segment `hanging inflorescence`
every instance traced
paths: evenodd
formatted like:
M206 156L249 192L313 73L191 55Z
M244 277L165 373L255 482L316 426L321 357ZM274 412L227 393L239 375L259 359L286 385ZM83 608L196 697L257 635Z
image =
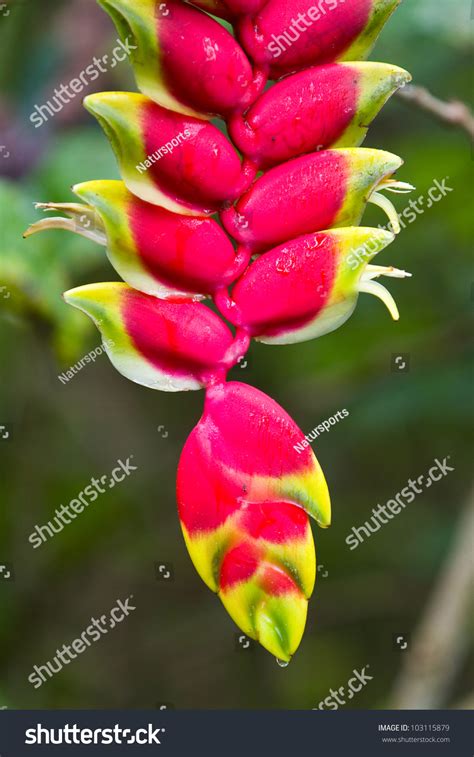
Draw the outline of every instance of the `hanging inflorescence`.
M238 626L282 661L289 661L301 641L316 573L315 550L308 515L324 528L330 524L330 500L323 472L300 430L279 405L263 393L241 382L226 382L227 372L246 354L251 338L270 344L296 343L329 333L351 317L360 292L372 293L384 302L394 319L398 319L397 305L378 277L406 277L405 271L372 264L372 258L392 242L399 229L397 212L382 191L407 192L413 187L393 178L403 161L385 150L359 148L372 120L392 94L411 79L406 71L385 63L364 62L383 26L401 0L198 0L193 5L175 0L99 0L128 44L139 93L111 92L88 95L84 104L100 123L115 152L123 181L88 181L72 188L82 202L38 204L43 210L63 213L34 223L26 234L49 228L69 229L105 246L110 263L125 281L82 286L64 293L66 301L89 315L103 335L110 360L123 375L144 386L167 391L206 389L205 413L188 438L179 463L177 489L181 525L190 555L202 579L219 597ZM358 227L368 201L380 206L389 215L389 229ZM210 119L225 121L229 138ZM215 16L232 23L234 35ZM219 314L207 306L211 298Z

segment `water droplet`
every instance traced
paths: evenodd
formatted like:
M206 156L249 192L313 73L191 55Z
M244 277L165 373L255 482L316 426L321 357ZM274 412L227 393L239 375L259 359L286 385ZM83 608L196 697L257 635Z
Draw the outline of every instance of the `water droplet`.
M287 667L289 664L289 662L287 661L282 660L278 658L275 658L278 665L283 668Z

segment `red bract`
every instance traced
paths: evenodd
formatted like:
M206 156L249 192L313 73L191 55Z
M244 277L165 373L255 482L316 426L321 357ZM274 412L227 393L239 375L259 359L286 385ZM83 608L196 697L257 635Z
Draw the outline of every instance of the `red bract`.
M251 253L244 246L235 251L228 237L214 219L173 213L161 207L144 202L127 190L121 181L92 181L73 186L73 190L85 204L38 203L37 207L50 211L55 210L66 213L69 218L59 216L46 218L30 226L24 236L48 229L67 229L106 246L110 262L125 281L141 291L163 297L182 295L204 296L213 294L232 283L246 268Z
M327 333L337 328L352 315L360 292L372 293L380 298L386 305L394 319L398 319L398 311L389 291L372 280L383 275L402 278L409 274L390 267L374 266L368 262L394 240L394 235L381 229L361 228L344 228L304 236L264 253L250 266L234 287L231 300L219 295L218 302L230 321L248 330L251 335L266 343L283 344L305 341ZM359 250L366 252L362 262L356 257Z
M130 195L128 214L131 232L135 241L137 253L143 265L153 278L169 287L198 294L212 294L218 289L232 283L243 271L248 263L249 256L242 248L236 256L231 242L214 219L180 215L170 212L163 208L146 203Z
M303 508L323 526L328 526L330 522L329 498L323 474L310 447L300 454L293 448L305 437L289 416L274 400L251 386L236 382L231 382L208 390L204 416L190 436L184 450L178 476L178 492L182 517L189 532L212 529L222 524L227 518L225 502L233 509L236 498L255 503L278 499L290 501Z
M237 254L220 226L212 219L178 215L135 199L130 210L130 223L141 261L152 276L166 285L199 294L212 294L220 288L230 285L245 270L250 256L242 247Z
M317 3L313 0L269 0L255 17L243 19L239 27L240 37L247 52L258 64L268 67L271 78L277 78L281 75L299 70L308 66L341 60L352 60L366 57L374 44L384 24L401 0L321 0Z
M241 383L230 383L208 390L204 414L185 444L178 468L177 493L180 519L187 545L196 569L209 588L218 593L227 610L244 632L282 660L289 661L301 639L306 619L307 599L312 593L315 577L315 552L307 514L312 515L323 528L330 524L330 505L326 482L312 450L306 447L300 455L294 448L305 439L302 433L282 408L262 392Z
M167 207L178 212L199 213L210 213L216 211L226 202L232 201L248 187L254 177L256 169L252 163L246 161L242 164L234 146L215 126L204 120L178 114L159 106L144 95L119 92L94 94L85 98L84 104L97 119L103 128L115 152L123 178L130 191L147 201Z
M162 300L137 291L123 283L112 282L83 286L66 292L64 296L67 302L87 314L96 324L105 340L107 354L119 372L139 384L166 391L177 391L199 389L218 378L222 378L229 366L229 352L233 344L232 334L220 318L204 305L194 302Z
M238 200L237 204L221 213L222 222L229 233L240 242L258 251L308 233L339 226L353 226L359 224L367 202L371 195L384 180L392 175L402 164L401 159L390 153L362 148L327 150L297 158L272 169L265 174Z
M331 64L313 68L283 79L260 96L245 115L238 114L230 120L230 133L233 140L242 152L263 167L267 168L303 154L332 147L350 147L359 145L364 139L370 123L393 92L411 79L410 75L402 69L387 64L359 62L355 63Z
M99 0L101 4L117 22L119 30L124 34L132 32L135 47L130 56L139 89L161 105L183 113L226 115L245 108L265 85L265 77L258 72L254 75L249 59L233 36L220 24L205 13L177 0Z
M156 2L156 10L158 43L161 53L163 74L171 94L179 101L199 111L220 114L227 114L242 108L251 101L258 89L254 88L252 68L244 52L232 36L220 25L207 16L175 0L166 0L166 3Z
M178 146L149 167L150 174L158 185L162 186L166 192L189 204L193 208L198 203L210 208L218 208L222 203L240 195L248 186L255 175L255 171L243 174L239 158L232 145L218 129L207 122L189 117L181 117L150 102L144 108L142 125L145 155L151 156L166 144L173 142L177 135L182 134L184 138Z
M232 342L232 335L222 322L208 309L200 305L159 301L131 290L126 297L123 309L124 326L138 352L153 365L171 375L190 374L195 376L199 381L204 382L204 376L222 362Z

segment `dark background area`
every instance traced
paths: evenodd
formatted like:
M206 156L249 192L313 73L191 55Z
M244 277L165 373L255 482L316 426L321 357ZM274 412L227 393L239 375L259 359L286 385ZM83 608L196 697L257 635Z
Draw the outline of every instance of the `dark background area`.
M111 151L97 123L81 108L81 95L39 130L28 120L33 107L49 99L60 82L68 82L97 56L112 52L117 36L114 26L93 0L8 2L9 15L0 15L0 174L0 425L9 423L10 439L0 441L0 560L14 564L14 581L0 580L0 708L143 708L167 703L178 708L312 708L350 677L353 669L369 665L373 679L347 707L378 708L395 705L394 691L412 650L398 649L393 636L414 634L456 544L456 530L469 499L472 464L472 350L469 337L474 301L474 278L471 264L473 151L466 134L394 97L373 125L364 145L396 152L406 160L398 178L415 184L414 200L444 178L452 191L408 226L377 262L412 271L413 279L387 282L400 307L401 321L394 324L380 301L362 295L353 318L339 330L316 341L287 347L252 345L247 366L233 369L233 377L257 386L280 402L306 433L343 408L351 414L312 444L329 482L333 505L333 526L326 531L314 528L320 571L301 648L285 670L262 648L239 649L236 628L216 597L201 583L186 552L176 512L175 471L183 443L202 412L203 393L168 395L133 385L117 373L103 355L63 386L57 376L100 342L90 321L63 303L61 293L74 285L117 278L98 245L60 230L22 240L21 233L38 216L33 201L72 201L69 187L78 181L119 177ZM442 98L469 101L471 77L471 1L412 0L403 4L383 33L370 59L393 62L411 71L415 81ZM136 611L37 691L27 680L33 667L53 658L57 648L79 636L90 622L133 593ZM422 494L398 516L353 552L344 542L351 528L364 522L375 508L448 454L455 471ZM131 455L138 468L126 481L102 496L59 534L34 551L27 538L37 524L46 523L86 485ZM434 704L457 707L474 697L473 629L465 614L448 653L437 664L453 668ZM136 88L126 61L93 83L87 91ZM157 580L155 563L171 563L174 580ZM363 225L386 223L380 210L369 207ZM393 360L395 355L409 356L409 371L400 372ZM394 202L401 211L411 198L400 195Z

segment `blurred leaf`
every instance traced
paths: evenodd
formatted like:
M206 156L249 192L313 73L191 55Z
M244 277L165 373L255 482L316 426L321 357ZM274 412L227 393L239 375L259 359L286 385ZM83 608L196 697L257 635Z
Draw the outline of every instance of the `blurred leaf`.
M31 316L39 322L48 324L52 329L52 338L61 361L68 362L74 359L83 348L84 340L90 329L83 319L64 303L61 297L63 291L72 285L74 269L82 270L86 264L90 266L96 263L97 253L91 255L87 252L88 246L72 235L53 233L57 242L48 233L40 234L29 240L23 240L22 234L34 218L31 196L12 182L4 180L0 182L0 224L2 231L0 258L0 287L4 287L0 296L0 307L6 313ZM73 240L64 240L69 235Z
M51 201L69 201L73 196L70 191L70 187L77 183L95 179L116 179L120 178L113 153L101 130L92 126L57 135L46 155L31 177L32 184L41 187L41 192L44 198Z

